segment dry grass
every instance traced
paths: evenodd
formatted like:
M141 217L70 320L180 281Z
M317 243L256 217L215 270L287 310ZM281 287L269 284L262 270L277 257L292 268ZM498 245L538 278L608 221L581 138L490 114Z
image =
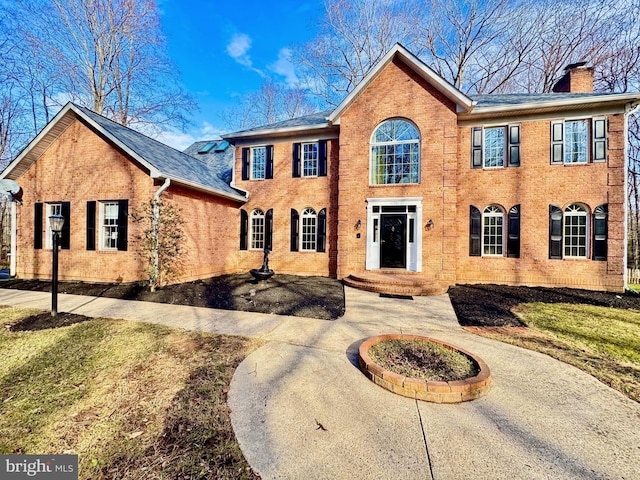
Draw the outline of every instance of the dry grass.
M575 304L558 304L532 303L519 305L514 311L526 324L528 328L499 332L480 328L474 331L488 337L549 355L583 370L634 400L640 402L640 311Z
M81 479L255 478L240 450L231 427L226 399L226 393L235 368L259 343L242 338L187 332L155 325L103 319L97 319L60 328L35 331L11 332L0 326L0 453L74 453L79 455ZM37 312L10 308L0 308L0 324L12 323Z
M432 342L425 341L396 339L378 342L370 348L368 353L373 361L385 369L402 375L427 381L449 381L460 380L478 375L478 368L474 362L465 355Z

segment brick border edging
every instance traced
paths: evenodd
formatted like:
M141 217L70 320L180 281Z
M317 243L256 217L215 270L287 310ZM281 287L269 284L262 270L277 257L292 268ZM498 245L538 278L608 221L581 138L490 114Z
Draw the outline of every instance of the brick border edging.
M490 369L482 359L463 349L433 338L415 335L397 334L386 334L368 338L360 345L358 361L360 369L368 378L378 385L394 393L411 398L437 403L458 403L479 398L487 394L490 388L491 378ZM368 351L374 345L385 340L421 340L431 342L460 353L468 357L478 365L480 371L476 376L461 380L447 382L443 381L427 381L405 376L386 370L371 360Z

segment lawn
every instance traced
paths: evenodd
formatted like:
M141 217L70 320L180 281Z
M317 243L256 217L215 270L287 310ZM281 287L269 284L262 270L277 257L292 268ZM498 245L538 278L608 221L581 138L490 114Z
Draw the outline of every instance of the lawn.
M6 326L38 312L0 306L0 454L25 453L29 454L68 453L79 454L80 479L153 479L198 478L221 479L256 478L242 454L232 431L226 399L229 384L235 368L248 354L259 346L259 342L242 338L183 331L155 325L108 319L97 319L58 328L29 331L9 331Z
M524 329L512 329L508 328L484 329L483 335L502 341L544 353L584 370L608 385L636 401L640 402L640 311L579 304L552 304L537 302L520 304L512 310L528 328Z

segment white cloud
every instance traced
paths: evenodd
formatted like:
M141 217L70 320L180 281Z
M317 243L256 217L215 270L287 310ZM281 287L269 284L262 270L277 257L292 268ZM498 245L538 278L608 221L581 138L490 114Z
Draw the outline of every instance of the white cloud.
M211 124L209 122L203 121L201 125L191 129L186 132L182 132L176 129L172 129L162 130L153 137L159 141L178 150L183 151L192 144L197 141L210 140L215 140L220 139L220 135L227 132L222 129Z
M252 42L251 38L245 34L241 33L239 34L234 34L230 42L226 48L229 55L237 62L244 66L251 68L252 66L252 62L247 52L250 50Z
M268 67L276 73L284 77L286 82L289 87L295 87L299 85L299 80L296 74L294 65L291 61L292 54L290 49L285 47L280 50L278 54L278 60Z

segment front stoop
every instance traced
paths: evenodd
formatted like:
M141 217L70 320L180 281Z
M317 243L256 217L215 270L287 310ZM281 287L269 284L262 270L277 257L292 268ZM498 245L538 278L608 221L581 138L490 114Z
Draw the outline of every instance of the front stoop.
M420 296L437 295L445 293L449 287L442 284L405 271L400 272L390 271L380 271L378 272L368 272L349 275L342 280L345 285L359 289L372 292L394 295L413 296Z

